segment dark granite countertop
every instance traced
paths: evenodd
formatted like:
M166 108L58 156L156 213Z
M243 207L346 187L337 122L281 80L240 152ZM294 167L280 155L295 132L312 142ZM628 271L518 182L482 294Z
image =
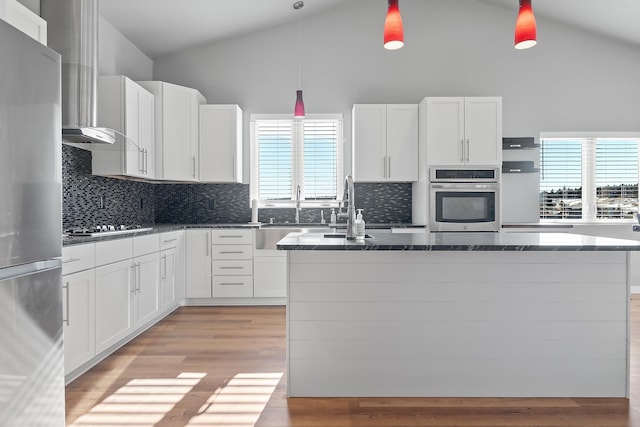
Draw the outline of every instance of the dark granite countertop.
M481 232L443 233L382 233L376 234L375 229L366 231L373 237L362 240L347 240L343 238L324 237L324 233L291 233L279 241L276 247L280 250L341 250L404 251L640 251L640 241L636 241L565 233L497 233Z
M281 224L241 223L219 224L165 224L143 225L144 231L134 231L121 234L98 235L92 236L74 236L70 237L63 235L63 246L105 241L133 237L142 235L160 233L178 230L191 229L214 229L237 228L258 228L262 225L269 227L299 227L301 226L326 227L329 233L333 229L345 229L347 224L339 223L334 225L324 224L297 224L293 223ZM386 224L367 224L367 229L413 228L424 228L425 225L401 223L388 223Z

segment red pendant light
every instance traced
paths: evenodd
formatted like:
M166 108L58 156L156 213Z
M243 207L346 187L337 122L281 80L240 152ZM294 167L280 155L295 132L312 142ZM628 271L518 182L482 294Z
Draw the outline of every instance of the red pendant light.
M302 90L297 90L296 93L296 100L294 108L294 118L304 118L305 116L305 109L302 96L303 92Z
M305 109L302 95L303 91L300 89L301 85L301 78L300 53L301 49L300 34L300 19L298 19L298 89L296 92L296 99L294 107L294 118L305 118ZM301 9L304 5L304 1L296 1L293 5L293 9L297 10Z
M403 25L398 3L398 0L388 0L388 9L385 21L384 30L384 46L386 49L393 50L401 48L404 44Z
M515 32L515 49L526 49L535 46L537 42L537 36L535 16L534 15L531 4L531 0L519 0L519 11L516 23Z

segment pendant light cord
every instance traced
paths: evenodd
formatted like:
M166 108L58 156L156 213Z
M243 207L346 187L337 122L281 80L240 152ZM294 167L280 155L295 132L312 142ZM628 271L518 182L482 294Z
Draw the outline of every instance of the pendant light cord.
M297 42L298 46L297 45L298 63L298 89L302 88L301 87L301 20L299 16L298 21L298 38ZM303 7L301 5L299 8Z

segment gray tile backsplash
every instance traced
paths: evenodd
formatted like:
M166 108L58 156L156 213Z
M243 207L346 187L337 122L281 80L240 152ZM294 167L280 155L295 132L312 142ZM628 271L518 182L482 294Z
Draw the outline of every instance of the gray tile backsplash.
M63 229L101 224L166 224L246 223L251 220L249 185L241 184L180 184L148 183L95 176L91 175L91 152L64 144L63 150ZM355 183L356 208L362 208L365 221L372 223L411 223L412 184L408 183ZM271 217L277 222L294 222L295 209L264 209L259 211L259 220L267 223ZM301 222L314 223L320 222L320 209L302 209ZM329 222L330 209L324 208L325 221Z
M144 224L154 224L154 185L140 182L95 176L91 174L91 152L64 144L62 148L63 172L63 229L95 225Z

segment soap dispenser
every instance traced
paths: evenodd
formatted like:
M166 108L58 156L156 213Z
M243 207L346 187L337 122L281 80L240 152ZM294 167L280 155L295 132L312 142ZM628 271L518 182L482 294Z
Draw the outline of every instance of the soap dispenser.
M365 222L362 215L362 210L364 209L357 209L358 212L356 218L356 239L364 239L365 237Z
M336 216L335 209L331 209L330 222L332 225L336 224Z

